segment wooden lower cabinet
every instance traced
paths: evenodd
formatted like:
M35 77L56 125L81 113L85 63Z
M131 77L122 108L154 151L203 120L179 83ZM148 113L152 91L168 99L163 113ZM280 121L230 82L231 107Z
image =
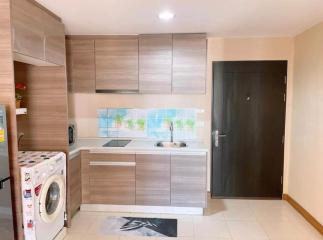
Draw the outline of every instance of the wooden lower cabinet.
M156 206L200 207L206 207L206 176L207 172L206 165L206 154L164 154L119 154L95 153L87 151L82 151L82 204L89 204L137 205Z
M130 205L135 205L135 155L131 154L116 154L94 153L86 153L88 177L87 178L87 192L84 196L87 203L96 204L107 204Z
M108 166L100 165L98 166L90 166L90 202L96 204L110 204L131 205L135 204L135 166Z
M137 154L136 157L136 204L139 205L162 206L170 205L170 155L142 154Z
M171 155L171 206L190 207L206 207L207 203L207 199L206 195L207 191L206 186L207 166L206 159L206 154L201 155Z
M82 196L81 175L81 155L79 154L77 155L71 159L69 159L68 170L69 181L69 185L70 205L69 203L70 212L72 216L77 212L81 205L82 201Z

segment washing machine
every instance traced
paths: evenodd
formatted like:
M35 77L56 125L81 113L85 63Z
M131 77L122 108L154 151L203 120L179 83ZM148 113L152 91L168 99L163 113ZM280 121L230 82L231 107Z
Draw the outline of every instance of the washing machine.
M23 219L25 240L52 240L56 238L64 228L64 221L66 217L66 157L64 153L60 152L47 152L21 151L18 155L18 159L21 171L21 181L23 212Z

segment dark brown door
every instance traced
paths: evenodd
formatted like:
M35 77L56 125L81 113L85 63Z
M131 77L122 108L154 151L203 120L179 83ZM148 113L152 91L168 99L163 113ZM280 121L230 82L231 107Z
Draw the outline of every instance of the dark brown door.
M232 62L213 62L213 102L212 125L212 197L260 198L282 198L282 192L284 145L285 112L287 61L236 61Z

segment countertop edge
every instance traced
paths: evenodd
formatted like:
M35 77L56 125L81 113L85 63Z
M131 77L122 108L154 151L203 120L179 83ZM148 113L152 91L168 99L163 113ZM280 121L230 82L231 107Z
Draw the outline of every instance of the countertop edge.
M163 149L147 149L137 148L139 149L131 148L132 149L126 148L112 148L92 147L83 146L77 148L70 151L68 155L70 160L71 159L78 155L80 151L85 150L94 151L92 152L99 153L118 153L123 154L121 153L136 154L179 154L183 155L187 154L192 155L192 154L197 155L203 154L203 155L208 153L208 149L201 148L187 149L175 149L177 148L171 149L167 148Z

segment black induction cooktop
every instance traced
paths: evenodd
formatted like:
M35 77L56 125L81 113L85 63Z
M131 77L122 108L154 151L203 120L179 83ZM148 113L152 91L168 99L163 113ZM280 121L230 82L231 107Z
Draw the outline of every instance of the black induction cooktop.
M131 140L110 140L110 141L103 145L103 147L125 147L129 142L130 144Z

